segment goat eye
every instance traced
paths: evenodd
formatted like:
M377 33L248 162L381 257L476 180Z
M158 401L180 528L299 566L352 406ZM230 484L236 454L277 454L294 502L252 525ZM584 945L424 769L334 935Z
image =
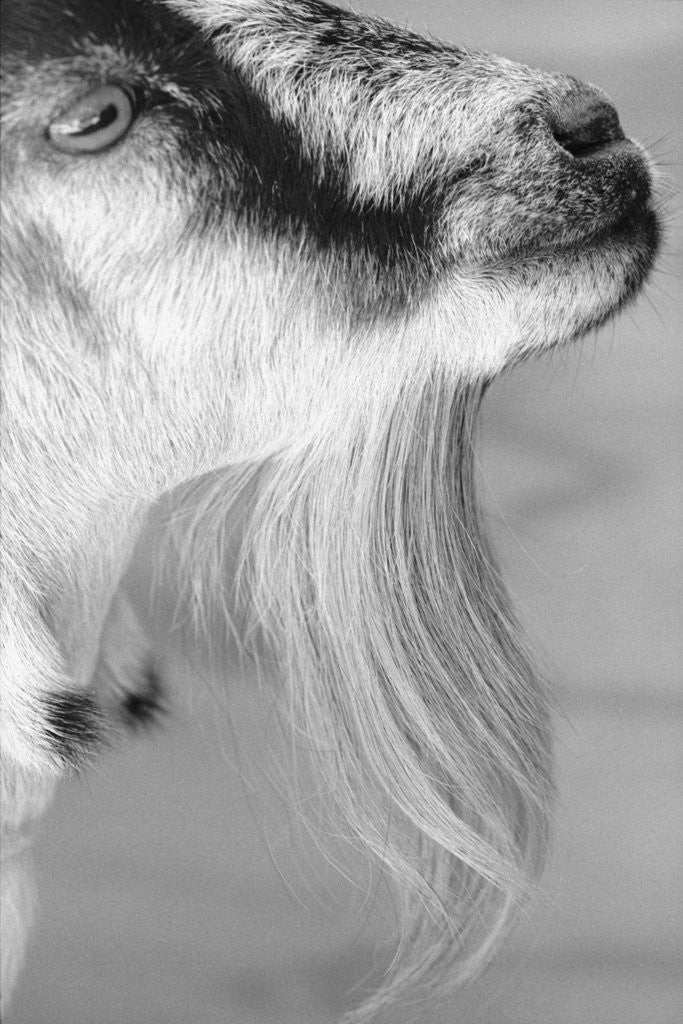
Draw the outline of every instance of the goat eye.
M112 145L124 136L133 122L136 113L134 93L118 85L107 85L96 89L77 102L54 120L47 129L47 137L55 148L65 153L92 153L101 151Z

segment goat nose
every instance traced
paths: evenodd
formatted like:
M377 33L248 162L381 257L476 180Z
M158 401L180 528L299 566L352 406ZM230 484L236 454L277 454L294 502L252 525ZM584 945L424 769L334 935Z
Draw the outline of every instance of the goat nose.
M591 91L566 97L561 108L557 110L552 128L555 141L571 155L578 158L592 154L610 143L625 139L615 108L603 97Z

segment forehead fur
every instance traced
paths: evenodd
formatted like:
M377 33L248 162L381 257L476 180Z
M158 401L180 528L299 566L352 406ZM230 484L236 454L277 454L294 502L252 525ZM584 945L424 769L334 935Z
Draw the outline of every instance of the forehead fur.
M152 0L71 0L68 4L60 2L46 3L41 0L2 0L3 53L20 53L25 58L66 57L81 53L84 41L135 42L140 48L155 52L161 46L180 41L192 32L188 25L170 10Z
M17 83L24 79L42 75L44 81L82 78L87 82L107 81L118 76L182 97L187 101L212 97L211 85L220 70L212 65L212 53L195 27L179 15L153 0L78 0L64 8L60 3L46 4L31 0L10 0L2 12L3 89L9 106L16 97Z

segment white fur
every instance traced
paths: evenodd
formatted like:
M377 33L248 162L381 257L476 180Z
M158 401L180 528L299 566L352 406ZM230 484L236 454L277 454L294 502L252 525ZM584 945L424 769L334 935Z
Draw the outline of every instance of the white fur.
M10 836L39 810L64 762L47 731L44 698L94 692L105 725L143 667L147 647L117 590L144 514L161 494L206 473L182 550L185 576L201 607L215 590L226 511L243 494L251 495L234 596L259 630L282 667L289 716L307 738L342 821L391 871L404 898L410 939L394 980L365 1010L366 1015L419 976L466 978L485 963L543 863L550 784L548 729L543 699L479 526L471 470L473 422L485 383L510 362L572 339L611 314L643 278L653 251L645 229L619 230L626 173L648 174L638 150L605 160L600 181L555 141L553 126L603 95L567 77L413 40L392 41L383 22L352 22L375 40L371 56L350 41L347 53L321 46L321 33L339 28L330 11L308 1L166 0L208 39L213 55L292 137L322 185L333 185L351 212L408 208L412 192L448 182L423 252L411 251L399 271L383 266L381 252L319 246L302 227L270 232L228 211L239 182L207 159L188 164L182 125L159 109L144 110L122 143L85 161L46 152L45 128L98 80L144 80L195 119L208 153L201 117L221 110L223 80L208 81L201 99L156 54L138 55L118 42L85 37L77 58L7 61L4 305L4 573L2 738ZM218 185L227 192L227 213L200 230L193 219ZM8 971L14 973L23 941L22 911L9 910ZM8 896L10 909L21 904L19 880Z

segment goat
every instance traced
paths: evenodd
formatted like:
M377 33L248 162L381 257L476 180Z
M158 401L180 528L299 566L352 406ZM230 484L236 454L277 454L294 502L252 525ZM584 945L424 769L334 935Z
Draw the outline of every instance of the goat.
M458 982L480 970L511 926L544 863L552 789L551 746L546 700L483 535L473 486L472 449L476 411L489 382L506 366L579 337L607 320L639 291L655 258L660 234L648 157L625 136L605 94L575 79L444 44L309 0L3 0L3 619L2 720L4 836L3 988L6 996L17 973L31 913L19 846L65 769L83 767L119 722L155 707L153 655L118 587L144 516L161 494L201 478L197 515L184 543L183 577L202 603L223 586L217 575L222 522L241 494L251 494L233 590L245 614L244 643L259 629L282 670L283 705L293 727L305 737L340 821L389 871L401 896L407 940L393 976L353 1019L364 1020L417 981Z

